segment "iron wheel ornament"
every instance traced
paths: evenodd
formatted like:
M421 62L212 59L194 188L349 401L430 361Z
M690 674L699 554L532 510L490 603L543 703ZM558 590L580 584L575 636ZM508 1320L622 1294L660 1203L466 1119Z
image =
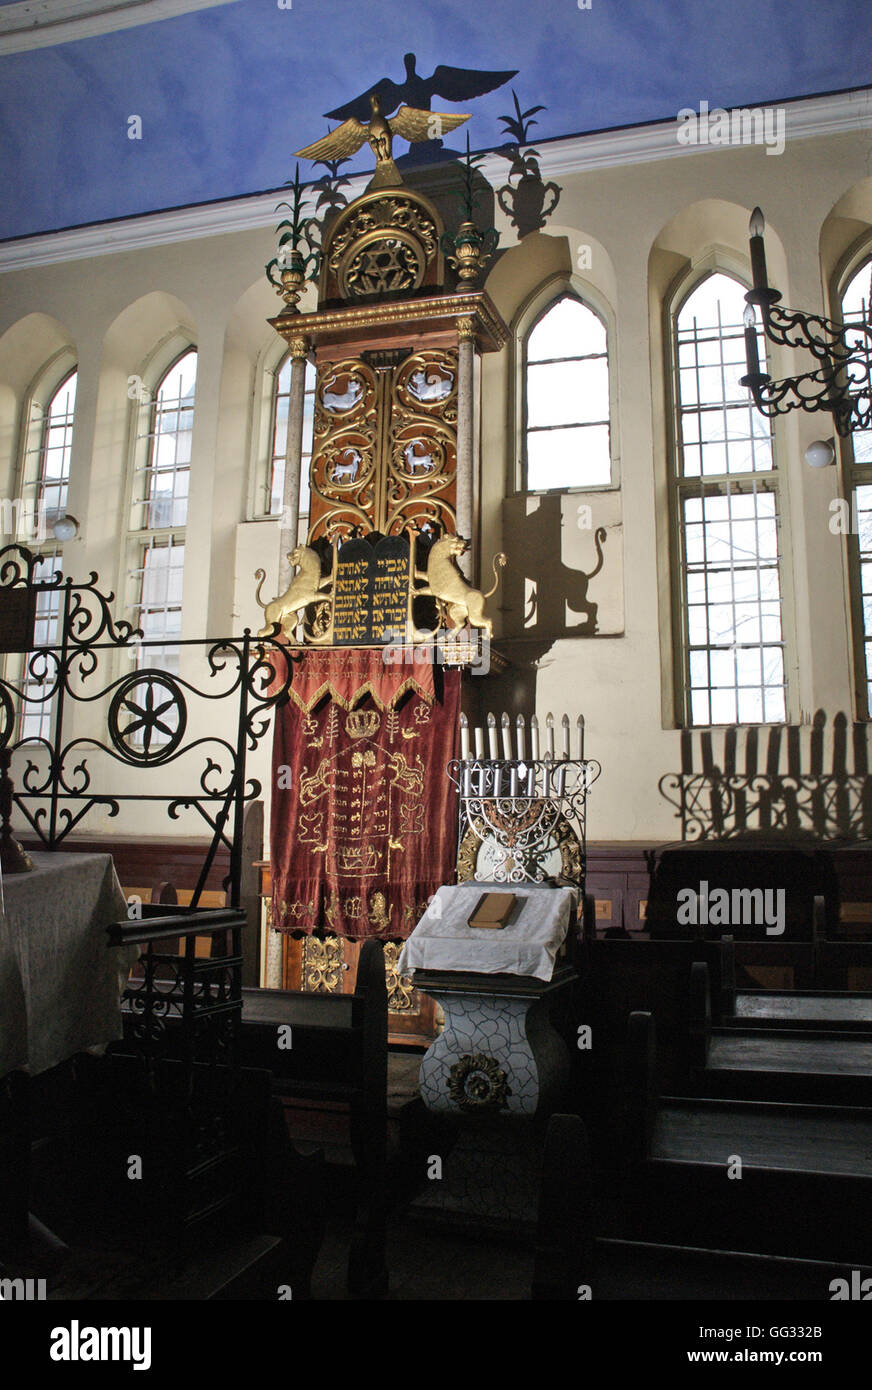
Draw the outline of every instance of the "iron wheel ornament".
M124 757L139 763L154 763L171 758L184 737L187 718L185 704L176 686L168 676L152 672L142 672L131 676L118 687L111 701L108 720L110 736L114 745ZM126 715L129 721L123 728L120 724Z

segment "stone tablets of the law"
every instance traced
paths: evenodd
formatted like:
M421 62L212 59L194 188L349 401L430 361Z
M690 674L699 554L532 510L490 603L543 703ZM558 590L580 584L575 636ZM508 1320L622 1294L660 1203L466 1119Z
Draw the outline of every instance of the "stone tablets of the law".
M406 537L383 537L374 546L367 538L357 538L342 544L337 557L333 614L333 642L337 645L366 645L382 643L405 634L408 614L409 546Z

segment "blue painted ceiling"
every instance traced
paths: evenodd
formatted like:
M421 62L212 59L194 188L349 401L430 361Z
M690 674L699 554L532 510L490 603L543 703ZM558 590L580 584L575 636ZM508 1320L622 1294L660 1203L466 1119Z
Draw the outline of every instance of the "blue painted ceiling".
M591 9L580 9L577 0L289 0L236 1L230 4L96 37L0 58L0 239L278 188L293 174L293 151L327 133L323 113L350 100L383 76L402 81L404 52L416 52L418 73L427 77L438 64L520 71L506 87L458 106L434 98L433 109L473 111L468 127L473 148L493 148L504 140L499 116L512 110L512 86L524 108L543 102L533 140L671 118L684 106L754 104L872 84L872 4L867 0L591 0ZM142 140L128 140L128 117L142 118ZM367 146L348 168L373 167Z

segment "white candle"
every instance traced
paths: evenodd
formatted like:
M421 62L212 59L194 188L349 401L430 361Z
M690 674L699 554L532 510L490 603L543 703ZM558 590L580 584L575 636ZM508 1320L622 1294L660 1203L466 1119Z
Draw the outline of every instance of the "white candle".
M463 713L460 714L460 736L461 758L466 761L470 755L470 745L468 721L467 716Z
M518 770L516 766L513 766L510 771L510 795L513 797L517 797L518 791Z
M492 713L488 713L487 720L489 755L490 759L496 759L499 755L498 751L496 721L495 717Z
M568 714L564 713L562 717L563 751L562 755L564 760L568 760L570 756L570 720Z
M581 713L577 719L577 756L579 761L583 761L584 757L584 732L585 724L584 717Z
M484 731L482 727L477 725L474 731L475 753L475 757L479 759L484 757Z
M549 712L546 717L547 743L547 747L546 756L553 759L555 755L554 722L553 715Z
M522 714L518 714L516 721L516 756L520 762L525 758L525 722Z
M501 727L503 754L504 759L508 760L512 760L512 749L511 740L510 719L508 713L504 712L501 718Z
M537 716L534 713L531 717L530 726L531 750L531 758L536 761L539 757L539 728Z

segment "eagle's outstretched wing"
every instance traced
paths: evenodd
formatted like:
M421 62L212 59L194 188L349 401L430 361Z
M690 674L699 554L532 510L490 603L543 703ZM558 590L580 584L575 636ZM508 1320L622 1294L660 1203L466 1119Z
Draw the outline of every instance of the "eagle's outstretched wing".
M383 78L357 97L338 108L324 115L327 119L344 121L348 119L355 119L362 122L367 121L371 115L370 95L378 95L381 100L382 111L387 115L400 105L404 97L404 84L398 84L388 78Z
M451 101L462 101L483 95L502 85L516 75L518 71L473 70L444 65L438 65L427 82L432 95Z
M390 126L393 133L412 143L420 143L432 138L438 138L470 119L469 114L444 113L409 107L404 105L390 119Z
M368 128L354 117L346 120L327 136L297 152L295 156L315 161L332 160L350 156L356 153L368 139Z

